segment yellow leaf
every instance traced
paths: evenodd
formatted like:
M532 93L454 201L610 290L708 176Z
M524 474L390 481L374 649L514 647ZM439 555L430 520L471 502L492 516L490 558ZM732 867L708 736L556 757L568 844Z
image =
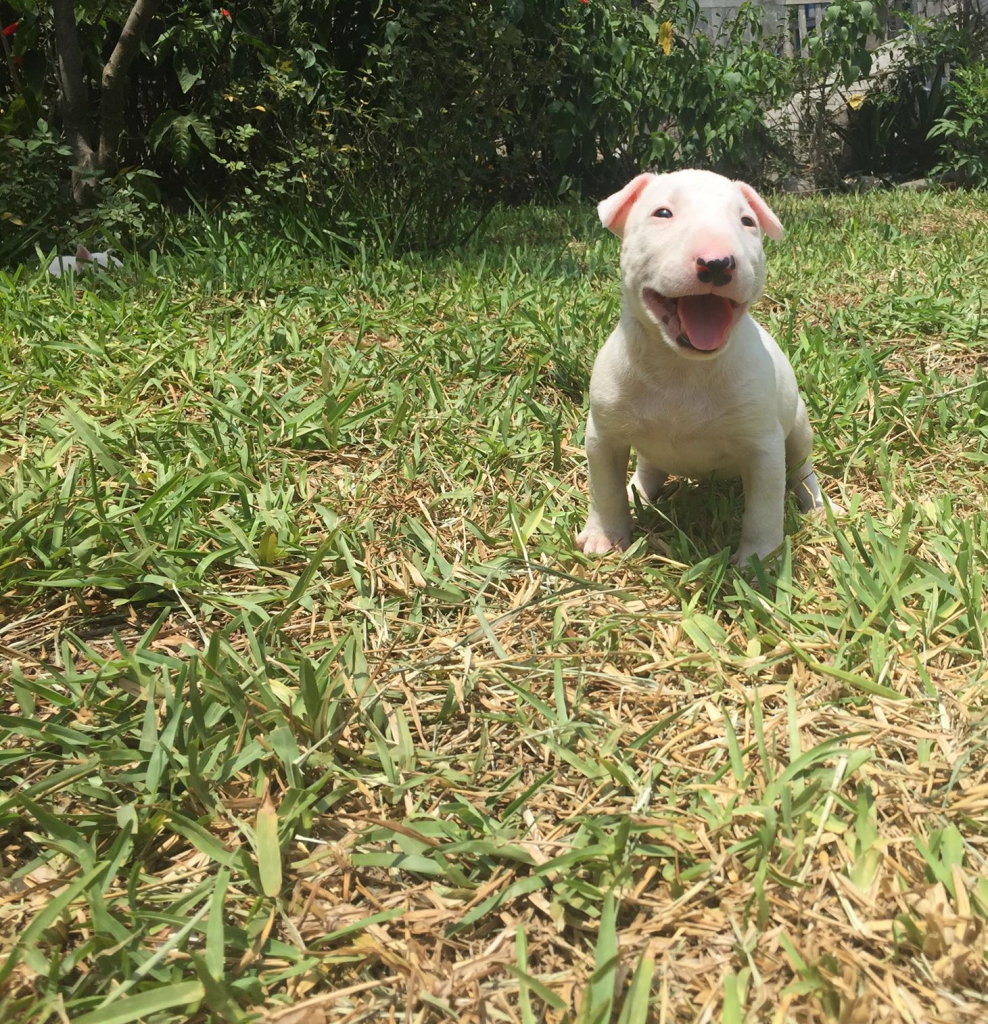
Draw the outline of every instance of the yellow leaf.
M673 39L673 27L671 21L666 21L661 24L659 28L658 39L660 45L665 55L669 55L671 51Z
M277 531L272 528L268 528L262 534L257 548L258 559L262 565L271 565L276 561L279 554Z
M262 105L257 105L252 108L252 109L264 112L266 112L266 107Z
M853 94L849 94L847 98L848 105L854 110L859 109L865 101L866 97L865 93L855 93Z
M269 794L265 792L262 803L257 812L255 824L255 840L259 874L263 893L268 896L277 896L281 889L282 877L281 851L278 838L278 819L277 810Z

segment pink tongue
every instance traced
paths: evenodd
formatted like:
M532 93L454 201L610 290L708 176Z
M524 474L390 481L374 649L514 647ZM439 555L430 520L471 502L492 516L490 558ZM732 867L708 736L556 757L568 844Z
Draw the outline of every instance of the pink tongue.
M725 344L733 322L733 307L728 299L710 294L681 297L678 302L678 316L692 346L697 349L705 351L715 351Z

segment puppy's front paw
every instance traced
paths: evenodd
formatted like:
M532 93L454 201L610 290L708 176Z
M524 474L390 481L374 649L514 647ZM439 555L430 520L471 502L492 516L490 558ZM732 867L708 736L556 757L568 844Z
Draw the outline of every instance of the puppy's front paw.
M611 551L623 551L627 549L631 540L630 530L609 532L599 527L593 527L589 524L577 536L576 541L578 548L586 554L605 554Z

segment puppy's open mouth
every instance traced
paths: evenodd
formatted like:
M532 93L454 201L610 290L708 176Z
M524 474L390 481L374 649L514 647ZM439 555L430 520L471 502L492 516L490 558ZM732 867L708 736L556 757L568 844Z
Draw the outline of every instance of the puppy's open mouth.
M681 347L700 352L716 352L725 346L731 331L748 306L726 297L708 293L704 294L668 298L652 288L644 288L643 293L644 302L651 312Z

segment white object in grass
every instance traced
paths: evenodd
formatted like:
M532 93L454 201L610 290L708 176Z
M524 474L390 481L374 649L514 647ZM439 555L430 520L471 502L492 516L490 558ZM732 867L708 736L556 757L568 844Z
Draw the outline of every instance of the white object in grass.
M54 277L60 277L69 272L78 273L91 269L95 266L101 268L118 267L122 266L122 262L108 252L99 252L91 253L83 246L79 244L75 256L58 256L49 264L48 273Z

